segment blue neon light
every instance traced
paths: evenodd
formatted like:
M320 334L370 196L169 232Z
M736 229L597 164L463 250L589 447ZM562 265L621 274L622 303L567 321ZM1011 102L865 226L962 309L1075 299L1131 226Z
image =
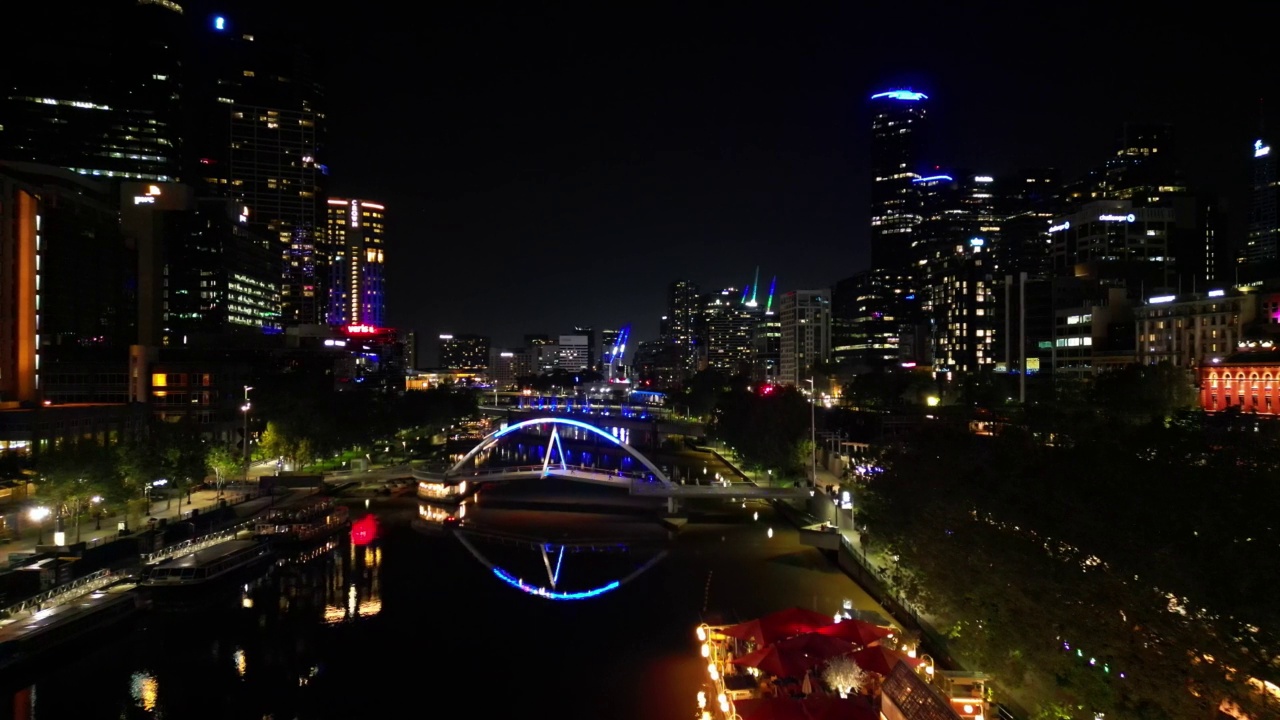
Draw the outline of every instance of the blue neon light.
M595 597L616 589L621 585L620 581L614 581L601 587L586 591L574 592L567 593L550 590L546 588L528 585L515 578L500 568L494 566L493 571L497 577L513 587L530 594L552 600L581 600Z
M558 556L555 570L552 576L553 584L558 582L558 578L562 564L565 548L561 546Z
M506 427L494 434L493 439L495 440L519 429L533 425L541 425L549 422L569 425L593 432L621 446L622 442L599 428L586 422L565 418L542 418L522 421ZM555 408L554 401L552 407Z
M936 181L952 181L955 179L950 176L944 175L935 175L926 177L916 178L911 181L914 183L918 183Z
M215 16L213 20L213 26L215 30L222 31L226 30L226 19L222 16Z
M899 89L875 94L871 96L872 100L884 98L899 100L914 101L928 99L927 95L923 93Z

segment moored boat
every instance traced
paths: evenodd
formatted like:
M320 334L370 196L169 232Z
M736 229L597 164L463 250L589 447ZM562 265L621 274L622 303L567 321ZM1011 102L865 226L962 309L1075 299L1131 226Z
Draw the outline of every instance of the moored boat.
M156 609L165 609L201 603L218 597L218 591L235 587L261 569L272 556L272 548L260 540L229 540L181 557L168 560L150 568L139 583L139 587Z
M351 525L348 507L336 504L331 497L315 497L301 504L285 508L277 508L266 515L257 522L253 534L254 538L276 545L296 546L323 539L346 529Z
M0 670L7 675L20 669L28 669L51 656L53 652L79 646L96 637L133 615L146 604L133 582L121 582L11 621L0 627Z

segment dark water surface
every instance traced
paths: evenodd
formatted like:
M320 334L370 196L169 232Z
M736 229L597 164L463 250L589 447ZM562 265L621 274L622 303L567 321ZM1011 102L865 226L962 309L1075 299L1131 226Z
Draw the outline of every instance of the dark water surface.
M308 556L276 567L246 588L236 588L206 610L174 616L147 613L113 637L61 657L33 679L4 678L2 717L27 719L206 718L376 718L392 714L430 717L691 718L704 674L693 632L708 600L709 571L737 575L740 588L749 588L753 555L721 552L734 537L748 532L754 544L766 541L760 527L749 522L693 526L671 538L631 508L612 519L635 544L600 553L574 548L559 560L558 590L583 591L620 577L665 551L652 567L617 589L583 601L556 601L528 594L503 582L483 560L494 563L532 585L550 585L537 544L472 535L472 548L425 520L416 499L394 498L353 504L353 518L372 512L378 519L377 540L360 546L348 535ZM518 497L500 509L514 520L544 512L522 506ZM601 535L599 516L580 534ZM550 561L560 553L551 545Z

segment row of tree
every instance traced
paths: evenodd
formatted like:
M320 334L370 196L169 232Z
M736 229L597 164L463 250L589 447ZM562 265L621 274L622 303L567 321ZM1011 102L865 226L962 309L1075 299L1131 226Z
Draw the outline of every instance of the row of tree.
M1280 679L1280 606L1270 594L1280 579L1280 528L1275 521L1280 505L1280 425L1250 421L1220 428L1193 416L1174 422L1133 422L1131 414L1098 413L1062 434L1046 437L1015 425L994 436L977 436L960 427L938 424L888 449L882 461L886 471L869 482L860 515L875 542L897 561L888 570L909 599L944 621L954 652L1013 687L1027 683L1048 698L1043 717L1092 718L1099 711L1112 718L1206 718L1227 698L1263 717L1260 694L1249 692L1247 678Z

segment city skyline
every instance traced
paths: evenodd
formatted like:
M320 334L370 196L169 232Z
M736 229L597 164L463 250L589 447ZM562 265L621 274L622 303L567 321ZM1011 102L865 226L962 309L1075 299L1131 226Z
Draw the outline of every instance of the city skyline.
M867 267L869 94L904 86L929 94L940 165L1002 174L1024 167L1054 166L1069 180L1106 160L1123 122L1169 122L1177 132L1179 164L1194 187L1221 194L1238 243L1249 161L1263 99L1275 82L1263 77L1260 48L1233 40L1230 30L1250 18L1244 14L1143 16L1136 10L1088 5L1009 18L997 9L873 10L880 18L861 18L850 10L810 11L775 17L750 6L731 15L693 10L629 19L621 30L588 13L541 8L514 11L436 10L431 23L396 22L396 10L380 7L339 28L362 52L344 53L332 71L331 107L334 190L385 200L389 211L388 315L391 323L429 337L444 332L473 332L513 345L527 332L563 333L575 325L612 326L633 322L637 341L655 338L667 282L684 277L707 289L746 285L757 267L785 290L824 287ZM910 47L902 46L903 34L871 28L909 27ZM929 52L909 49L955 47L962 50ZM377 133L360 126L377 117ZM1090 43L1116 37L1100 51Z

